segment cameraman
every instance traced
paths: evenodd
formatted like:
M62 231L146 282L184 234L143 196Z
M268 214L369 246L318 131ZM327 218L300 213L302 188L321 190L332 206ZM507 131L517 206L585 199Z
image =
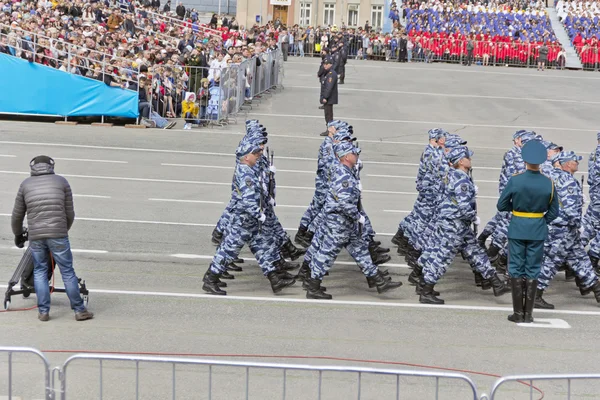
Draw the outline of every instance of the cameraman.
M49 251L58 266L64 283L65 288L77 321L83 321L93 318L93 314L87 311L80 296L78 279L72 266L73 260L68 237L68 232L72 225L75 218L71 188L67 180L61 176L54 174L54 160L48 156L40 155L30 161L31 176L22 182L16 197L11 220L12 229L17 247L22 248L24 243L23 236L24 231L23 222L26 213L28 220L28 236L34 262L34 284L38 302L39 315L38 319L44 322L49 320L49 312L51 302L48 281L48 274L50 266Z

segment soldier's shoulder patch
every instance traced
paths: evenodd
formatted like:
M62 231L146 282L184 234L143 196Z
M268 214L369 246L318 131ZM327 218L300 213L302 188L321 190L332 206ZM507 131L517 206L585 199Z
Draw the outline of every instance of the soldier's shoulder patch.
M248 187L252 187L253 183L251 179L248 176L245 180L245 182Z
M348 188L349 187L349 183L348 181L344 181L343 180L342 185L344 188Z
M468 185L466 184L462 184L461 186L461 190L464 192L466 192L468 189Z
M569 186L567 189L569 193L570 194L574 194L575 192L575 188L573 186Z

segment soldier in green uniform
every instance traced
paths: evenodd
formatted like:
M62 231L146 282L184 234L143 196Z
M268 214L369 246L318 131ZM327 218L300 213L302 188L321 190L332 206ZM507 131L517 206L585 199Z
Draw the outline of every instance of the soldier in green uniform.
M540 273L544 249L544 243L548 235L547 225L558 216L559 210L558 199L554 192L554 185L552 180L540 173L540 165L546 161L547 151L544 145L538 140L531 140L522 147L522 157L526 165L526 171L510 178L498 201L497 206L498 211L512 212L512 218L508 229L509 249L509 273L511 281L513 305L513 314L509 316L508 320L516 323L525 322L533 322L532 311L534 306L537 287L537 279Z

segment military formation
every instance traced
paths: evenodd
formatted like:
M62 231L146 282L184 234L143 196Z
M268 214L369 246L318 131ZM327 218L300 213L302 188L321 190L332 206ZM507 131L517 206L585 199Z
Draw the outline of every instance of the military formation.
M499 210L478 236L481 221L477 212L477 188L472 177L472 151L460 136L438 128L427 131L429 141L421 156L416 180L417 198L412 211L400 222L398 230L392 240L412 270L408 278L422 304L445 304L435 286L459 254L472 269L476 286L500 296L513 290L513 301L525 307L554 308L543 296L558 271L565 270L567 280L573 280L583 296L592 293L600 303L599 261L600 251L600 132L597 149L589 156L588 182L590 187L589 201L583 193L582 183L575 178L581 156L545 140L533 131L519 130L513 134L513 147L504 154L499 181ZM301 281L308 299L332 299L323 283L342 248L346 249L366 277L367 287L381 293L401 287L381 266L390 260L389 249L382 246L363 207L360 175L363 167L352 126L341 120L332 120L327 125L327 134L319 148L313 198L301 218L293 243L276 216L276 184L273 151L269 150L267 129L256 120L246 121L246 133L236 149L236 165L232 182L231 199L213 231L212 240L219 247L203 279L203 290L211 294L226 295L227 280L235 279L232 273L242 270L239 252L247 244L275 294ZM539 181L549 193L550 202L542 212L522 212L517 199L508 200L508 193L531 178L525 171L530 162L523 159L522 147L532 140L541 146L544 160L538 167L545 180ZM533 227L534 218L545 218L539 249L541 265L535 273L526 272L516 280L508 271L509 248L516 253L518 244L514 219ZM508 319L523 322L522 309L519 315ZM587 201L589 205L584 215L583 208ZM523 174L523 179L510 179ZM534 235L529 227L526 235ZM302 263L293 263L302 256ZM299 267L297 274L289 273Z

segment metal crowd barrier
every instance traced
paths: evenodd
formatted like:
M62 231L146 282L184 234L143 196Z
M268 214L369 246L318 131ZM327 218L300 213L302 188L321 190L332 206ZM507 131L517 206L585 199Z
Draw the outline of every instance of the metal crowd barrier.
M34 355L39 358L44 365L44 369L43 374L44 374L43 387L44 395L46 400L53 400L54 396L53 383L51 379L51 369L50 364L46 357L39 351L33 348L21 347L0 347L0 353L7 354L8 358L7 369L7 378L1 377L0 382L7 384L7 392L9 400L13 398L14 373L13 358L14 353ZM34 386L38 382L27 382L28 387Z
M440 380L459 380L470 394L466 398L474 400L478 400L477 390L473 381L467 376L460 374L440 372L439 373L415 371L336 366L317 366L271 363L241 362L159 357L127 356L120 356L93 354L79 354L71 357L65 361L60 376L60 394L62 400L66 400L69 394L69 387L67 383L68 372L72 363L80 360L99 361L99 383L100 389L99 398L103 400L105 384L103 380L104 370L104 363L112 361L135 364L135 398L140 399L140 363L163 364L172 365L169 371L171 383L169 392L172 399L177 399L177 366L191 365L208 367L208 379L205 388L208 399L212 399L214 392L213 376L215 367L222 367L241 368L245 370L245 383L243 391L246 399L250 398L250 369L269 370L275 370L281 372L279 389L269 389L269 394L281 393L281 400L286 398L289 381L288 371L306 371L318 373L317 389L316 398L321 400L323 389L323 373L328 372L335 372L347 374L356 374L356 392L352 398L361 399L364 382L363 375L383 375L396 377L395 390L395 398L400 400L401 392L400 377L409 377L430 378L435 380L435 400L440 398ZM78 390L74 390L70 398L82 397ZM312 398L308 393L310 389L304 389L303 398ZM120 365L120 380L124 381L123 365ZM228 384L229 389L235 390L229 379ZM265 388L263 381L260 388ZM196 381L199 377L195 373ZM155 392L153 396L158 396Z
M528 386L528 398L532 400L538 399L535 395L537 391L534 387L534 381L566 381L567 383L566 393L563 393L563 388L561 388L561 398L571 400L573 395L571 381L576 380L600 380L600 374L541 374L539 375L522 375L506 376L499 379L494 383L489 396L485 395L482 395L481 400L499 400L501 395L500 388L510 382L524 384ZM591 393L590 397L596 396L598 392L596 387L595 392ZM526 397L518 397L523 399Z

